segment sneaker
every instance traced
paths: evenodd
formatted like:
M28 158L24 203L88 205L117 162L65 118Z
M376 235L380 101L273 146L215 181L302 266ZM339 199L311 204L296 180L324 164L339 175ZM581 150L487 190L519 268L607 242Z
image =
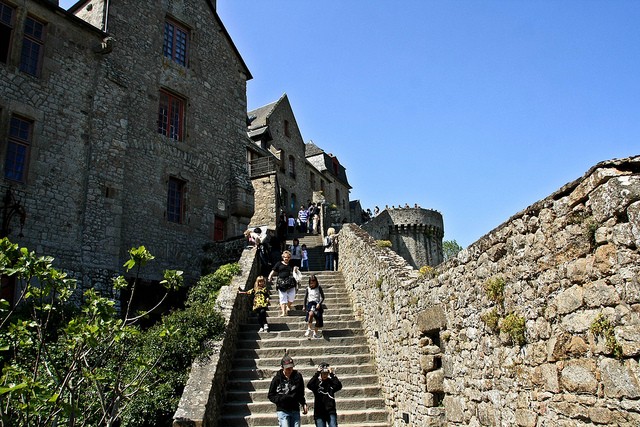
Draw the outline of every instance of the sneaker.
M264 332L268 332L269 331L269 327L268 324L265 324L263 330L264 328Z
M320 337L315 331L313 334L313 338L315 339L320 338Z
M311 330L309 329L307 329L304 335L305 337L309 337L311 333ZM315 336L315 333L314 334Z
M261 326L261 328L259 328L258 332L264 332L264 330Z

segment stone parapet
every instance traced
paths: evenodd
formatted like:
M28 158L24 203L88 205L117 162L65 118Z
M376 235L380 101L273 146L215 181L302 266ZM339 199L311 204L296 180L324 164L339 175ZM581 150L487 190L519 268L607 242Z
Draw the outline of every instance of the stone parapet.
M640 426L640 294L640 157L598 163L580 178L514 216L444 264L437 266L434 274L423 276L391 249L377 247L372 236L356 225L346 224L340 232L340 265L356 314L362 321L379 373L387 406L393 416L393 426L418 425L440 426L495 425L533 426L538 425L568 425Z
M221 288L216 303L217 307L225 319L225 327L222 339L208 343L212 347L213 351L211 355L203 360L198 360L193 363L191 371L177 410L174 416L173 427L215 426L220 414L220 408L224 400L224 389L235 349L239 325L246 322L249 311L248 298L238 297L238 288L245 289L252 288L259 271L259 261L256 256L256 248L246 248L239 259L241 274L233 279L230 285Z

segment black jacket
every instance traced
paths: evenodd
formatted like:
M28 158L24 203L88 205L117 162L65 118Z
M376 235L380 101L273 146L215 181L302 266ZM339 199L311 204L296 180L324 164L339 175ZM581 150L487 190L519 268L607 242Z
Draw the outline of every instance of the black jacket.
M306 405L304 384L302 376L298 371L294 370L288 380L281 369L276 373L271 382L268 394L269 400L275 404L278 411L294 411L299 410L301 405Z
M339 379L334 374L330 373L326 381L321 381L320 376L320 372L316 372L309 382L307 386L314 394L314 418L321 418L323 419L330 414L336 414L335 393L341 389L342 385Z

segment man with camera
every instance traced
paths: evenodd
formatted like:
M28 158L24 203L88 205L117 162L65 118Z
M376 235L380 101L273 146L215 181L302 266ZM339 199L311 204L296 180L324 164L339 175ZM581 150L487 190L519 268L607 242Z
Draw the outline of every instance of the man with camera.
M334 368L330 367L328 363L324 362L319 365L316 372L306 386L314 393L314 418L316 427L337 427L337 415L335 399L335 393L341 389L342 385L335 373Z

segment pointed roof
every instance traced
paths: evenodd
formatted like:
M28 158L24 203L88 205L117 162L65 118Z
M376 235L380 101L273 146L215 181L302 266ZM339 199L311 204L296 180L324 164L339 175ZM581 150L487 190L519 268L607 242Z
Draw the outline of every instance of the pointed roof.
M323 150L316 145L310 140L305 146L305 157L309 157L324 153L324 150Z
M288 99L285 92L278 100L248 112L248 116L250 123L248 127L249 131L254 131L260 128L267 126L268 119L271 114L275 109L283 100Z

